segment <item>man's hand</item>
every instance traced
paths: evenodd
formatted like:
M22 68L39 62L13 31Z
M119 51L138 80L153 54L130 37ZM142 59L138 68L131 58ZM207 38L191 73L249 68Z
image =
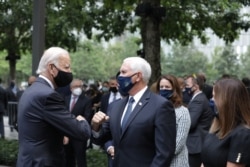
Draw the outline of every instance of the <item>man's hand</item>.
M75 118L79 121L84 120L86 119L82 116L80 115L79 115Z
M108 149L108 154L112 157L110 158L114 159L115 149L114 151L114 146L110 146Z
M100 127L100 125L108 120L109 118L106 114L100 111L98 111L93 117L91 123L92 129L97 132L99 131Z
M69 142L69 138L65 136L64 135L63 141L63 145L67 145Z

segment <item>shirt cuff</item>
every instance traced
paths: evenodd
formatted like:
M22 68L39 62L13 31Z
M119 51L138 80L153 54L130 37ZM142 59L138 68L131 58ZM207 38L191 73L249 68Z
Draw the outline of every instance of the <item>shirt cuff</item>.
M96 138L100 137L101 133L101 131L95 132L97 131L92 130L92 134L94 138Z
M109 152L109 150L115 146L109 146L106 151L107 151L108 154Z

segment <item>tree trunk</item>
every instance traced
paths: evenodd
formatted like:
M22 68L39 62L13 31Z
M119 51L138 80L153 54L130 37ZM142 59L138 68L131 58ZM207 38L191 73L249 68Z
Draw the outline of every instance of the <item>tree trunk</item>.
M7 61L9 61L9 81L17 79L15 78L16 76L15 77L16 73L16 63L17 59L21 58L20 57L16 55L14 50L12 49L13 50L8 50L8 54L6 58Z
M145 55L145 59L150 63L152 69L152 73L151 78L149 82L149 86L159 78L161 74L160 57L160 19L156 18L151 15L148 16L142 17L141 29L141 33L143 46L143 50ZM160 7L160 0L144 0L143 3L149 3L153 6L156 7Z
M10 80L15 80L16 65L16 60L15 59L13 60L10 59L9 61L9 65L10 73L9 72L10 76Z

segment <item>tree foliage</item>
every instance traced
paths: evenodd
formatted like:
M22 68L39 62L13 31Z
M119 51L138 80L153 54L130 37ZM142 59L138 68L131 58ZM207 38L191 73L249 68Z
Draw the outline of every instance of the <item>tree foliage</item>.
M168 42L174 41L178 41L183 44L187 44L196 36L200 38L203 43L208 40L204 30L208 28L212 29L216 35L228 42L234 41L238 36L240 30L248 30L249 26L249 14L241 14L240 9L244 6L250 4L250 0L210 0L206 1L198 0L173 1L165 0L143 0L139 1L125 0L103 0L51 0L46 2L46 22L45 44L46 48L57 45L72 51L76 50L81 36L84 34L89 38L93 37L93 29L98 30L94 32L98 39L103 39L108 40L115 36L120 36L126 31L134 32L140 30L146 59L150 62L153 70L153 78L157 78L161 74L160 59L160 38ZM31 22L32 16L32 0L24 0L20 1L12 0L0 0L0 34L1 38L0 45L0 51L7 50L7 54L11 57L20 56L22 51L31 51L31 42L32 26ZM16 61L12 61L12 71Z
M250 69L250 65L249 67L250 61L250 46L248 46L247 51L247 52L242 54L240 57L240 69L239 74L240 72L240 77L249 77L250 79L250 72L249 74Z
M95 40L86 40L80 44L78 51L72 54L71 58L72 62L72 66L73 72L75 77L86 80L107 80L111 77L116 75L120 68L123 59L130 56L134 56L137 46L136 41L137 43L137 38L133 37L125 38L124 41L120 40L119 38L114 40L114 42L105 44L99 43Z
M249 22L243 19L247 14L240 14L240 9L245 5L249 5L250 1L230 0L212 0L208 1L194 0L189 0L185 1L167 1L163 2L163 6L167 6L167 16L163 24L164 30L162 34L163 38L167 40L176 40L180 41L185 44L192 40L194 36L198 36L202 42L206 42L207 38L204 29L211 28L215 33L218 37L222 38L227 42L233 42L236 37L238 36L239 30L247 30L249 27Z
M21 52L25 52L31 48L31 40L32 14L32 10L31 1L29 0L16 1L14 0L1 0L0 3L0 34L1 38L0 43L0 51L6 50L9 53L15 53L15 54L20 56Z
M213 55L211 56L213 57L212 62L213 66L212 68L216 70L219 77L223 75L224 74L228 74L234 76L239 76L239 62L240 64L239 56L235 51L235 50L232 45L228 45L222 48L216 48Z
M200 52L194 45L182 46L177 43L170 49L169 54L165 55L162 51L161 64L163 74L171 74L182 77L190 74L202 72L207 76L207 82L211 84L220 77L224 72L232 75L236 75L240 78L245 77L249 77L249 64L250 60L249 51L242 55L238 55L233 51L231 46L216 48L211 58L208 59L207 56ZM99 80L103 81L116 74L119 69L123 59L129 56L133 56L137 47L137 38L130 37L128 38L124 38L124 40L118 39L113 42L104 45L94 40L85 40L80 44L79 49L75 53L71 52L72 68L75 79L76 78L84 79L85 81L92 80ZM17 81L26 81L31 72L31 54L27 54L22 56L22 60L18 60L17 69L18 76ZM4 61L0 61L0 75L4 81L7 77L6 71L8 71L8 66ZM0 58L7 54L5 53L0 53Z
M187 46L181 46L181 45L177 43L173 45L173 46L170 53L166 55L165 59L162 63L163 73L166 74L170 74L181 77L193 74L200 72L206 72L206 63L208 62L208 58L201 52L196 48L192 44Z
M191 42L194 36L198 36L204 43L207 39L204 30L210 28L220 37L228 42L232 42L238 36L239 30L247 30L249 27L248 14L241 14L240 11L241 8L250 4L250 0L213 0L209 1L193 0L179 1L157 0L148 0L134 1L130 0L126 1L118 0L114 1L110 0L101 1L97 0L95 1L91 0L85 1L74 0L70 1L62 0L47 1L48 23L51 23L52 27L57 34L61 34L67 28L73 28L78 32L84 32L90 38L92 37L93 29L99 30L97 34L98 39L103 38L107 40L115 36L119 36L123 34L126 29L133 32L141 28L140 18L135 15L136 8L142 4L148 4L141 7L140 13L136 13L143 18L152 17L161 22L161 32L160 36L165 40L170 42L171 40L186 43ZM165 17L160 18L159 6L167 8L166 9Z

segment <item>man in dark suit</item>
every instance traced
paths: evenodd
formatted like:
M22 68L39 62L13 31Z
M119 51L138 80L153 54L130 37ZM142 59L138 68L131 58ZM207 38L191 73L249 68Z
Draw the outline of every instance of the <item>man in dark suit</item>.
M8 104L8 107L11 109L8 109L8 111L10 115L11 116L12 116L11 120L12 119L13 128L18 132L18 129L17 114L18 111L17 110L18 103L22 95L25 90L25 89L18 91L16 95L17 99L17 102L16 103ZM28 79L28 87L32 85L33 81L34 83L36 79L36 76L30 76ZM9 118L10 120L10 117Z
M14 128L17 121L16 122L17 118L17 109L18 99L17 95L20 91L17 85L16 84L15 80L11 80L13 81L10 81L9 85L6 89L7 103L7 110L9 111L7 111L9 118L8 122L10 127L10 129L12 132Z
M192 98L189 103L188 105L188 109L190 114L191 120L191 125L187 140L187 144L189 155L189 161L190 167L200 167L201 165L201 157L200 155L203 141L206 134L207 134L211 124L214 115L209 105L209 102L205 94L201 91L204 83L203 79L198 76L196 77L195 75L191 75L187 77L186 82L186 87L190 89L193 94Z
M2 86L2 80L0 77L0 130L1 138L5 138L4 123L3 116L5 112L7 105L7 97L5 89Z
M53 166L62 167L65 165L64 160L63 137L68 136L77 140L85 141L91 136L91 130L86 119L80 115L76 117L69 112L66 107L64 98L59 93L55 91L55 87L62 87L69 84L72 80L72 75L70 65L70 60L69 53L64 49L57 47L52 47L45 51L40 61L37 72L39 76L33 84L25 90L19 102L18 109L19 137L19 149L18 154L17 167L28 167Z
M110 103L111 103L122 98L117 88L118 86L117 82L116 77L111 77L108 82L109 92L103 95L101 99L101 103L100 110L101 111L107 114L107 109ZM113 143L111 140L105 143L104 146L102 146L107 153L108 155L108 166L111 167L112 167L112 156L114 152L114 148Z
M71 95L65 97L66 105L70 112L77 117L79 115L83 116L89 123L91 119L91 111L92 103L91 99L87 98L82 92L83 81L78 79L74 79L71 83L70 85ZM80 167L87 167L86 157L87 141L87 140L83 141L75 140L74 138L68 137L70 138L66 137L65 138L64 142L66 142L64 148L65 148L66 162L66 167L75 167L77 161L77 166Z
M148 62L142 58L138 57L129 57L124 60L120 70L120 74L117 79L119 87L119 91L124 95L128 94L128 96L120 100L113 102L108 109L109 116L102 112L97 112L94 116L91 124L92 126L94 139L95 143L101 143L105 142L113 137L113 141L115 150L113 166L116 167L144 167L148 166L161 167L165 167L169 166L175 151L176 127L175 114L173 106L169 101L151 92L150 91L147 85L151 75L151 68Z
M114 101L122 98L121 97L121 96L119 92L118 91L117 86L118 86L117 82L116 77L111 77L109 80L109 92L103 95L102 94L101 102L100 111L105 112L103 113L107 113L107 109L109 104Z

